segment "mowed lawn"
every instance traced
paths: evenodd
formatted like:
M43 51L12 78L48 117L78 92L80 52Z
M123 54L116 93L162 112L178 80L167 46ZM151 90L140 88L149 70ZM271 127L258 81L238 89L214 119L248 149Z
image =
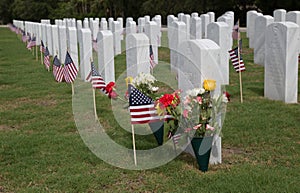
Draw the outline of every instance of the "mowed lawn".
M300 176L300 104L285 104L279 101L268 100L263 97L264 89L264 68L253 63L253 50L247 49L248 43L246 38L243 42L243 58L247 69L243 74L244 104L240 103L238 75L230 66L230 85L226 86L226 90L231 94L231 101L228 105L223 131L222 143L223 147L223 163L219 165L209 165L209 172L203 173L198 170L196 160L190 155L183 153L174 160L167 164L154 169L138 171L121 169L107 164L92 153L82 140L75 125L72 108L71 86L64 83L56 83L51 72L46 71L40 60L36 61L32 53L27 50L17 35L11 32L6 28L0 28L0 192L273 192L300 192L299 180ZM104 121L109 134L116 141L131 148L131 134L121 129L114 119L110 110L110 101L105 97L97 93L97 107L100 120ZM153 135L144 137L137 136L137 147L150 148L157 147ZM116 75L125 70L125 53L115 58ZM160 48L160 56L162 60L168 61L168 49ZM299 88L298 81L298 100L300 103Z

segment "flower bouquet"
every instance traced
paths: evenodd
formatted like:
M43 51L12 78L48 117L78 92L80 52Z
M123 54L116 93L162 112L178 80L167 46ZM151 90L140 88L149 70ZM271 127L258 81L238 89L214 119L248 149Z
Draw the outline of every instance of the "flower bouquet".
M187 141L191 139L191 143L199 166L199 169L204 172L208 170L208 166L213 138L214 134L219 134L221 130L221 124L224 118L226 107L226 103L230 100L226 97L230 97L228 93L223 94L220 96L212 96L212 93L216 86L214 80L205 80L203 84L203 88L195 88L186 92L187 94L184 98L184 102L183 118L181 122L181 127L184 128L184 133L187 137Z
M156 100L156 106L157 114L165 118L167 125L168 136L169 138L174 135L178 128L182 110L181 109L179 105L180 103L180 91L178 90L170 94L165 94Z

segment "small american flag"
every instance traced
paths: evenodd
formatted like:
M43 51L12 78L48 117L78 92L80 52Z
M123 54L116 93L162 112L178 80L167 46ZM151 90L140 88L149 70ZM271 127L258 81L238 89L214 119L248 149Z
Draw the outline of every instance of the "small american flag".
M28 37L25 32L26 31L22 31L22 41L25 42L27 41Z
M73 82L76 78L78 71L68 51L67 52L65 61L64 72L64 77L66 82L69 83Z
M130 107L129 107L131 118L131 124L142 124L160 121L160 117L157 113L155 107L154 101L149 97L144 94L136 88L130 84L128 85L129 93L129 103Z
M231 60L234 68L235 68L236 72L245 71L245 67L241 54L238 54L238 47L235 48L229 51L230 57ZM239 55L240 59L238 57Z
M49 71L50 65L50 56L48 48L46 46L44 56L44 64L47 70Z
M92 61L91 63L91 79L92 87L95 89L99 89L103 91L104 93L105 91L105 83L102 77L98 72L95 67L94 63Z
M239 38L239 19L233 27L232 32L232 37L234 40L238 40Z
M36 37L34 37L28 42L27 47L27 49L31 49L32 47L36 46Z
M181 134L180 133L172 135L170 131L170 135L168 137L172 139L174 143L174 144L178 144L180 140L181 136Z
M45 53L45 47L43 41L41 39L40 51L43 53Z
M152 45L151 44L149 48L150 50L150 68L153 69L156 65L155 60L154 62L154 57Z
M61 64L57 56L55 56L53 62L53 73L54 77L57 82L62 82L64 79L64 75L63 70L64 72L64 68Z

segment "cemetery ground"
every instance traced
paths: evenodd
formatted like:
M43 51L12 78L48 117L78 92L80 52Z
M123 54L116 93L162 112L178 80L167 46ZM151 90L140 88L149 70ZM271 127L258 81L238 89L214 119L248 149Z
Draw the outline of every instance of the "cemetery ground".
M4 28L0 28L0 157L0 192L201 192L300 192L299 182L300 174L300 104L285 104L281 102L269 100L263 97L264 83L264 68L253 63L253 50L246 48L248 43L243 32L243 57L247 70L242 74L243 78L244 104L240 103L238 74L230 66L230 85L226 86L226 90L231 94L231 100L228 104L222 139L223 151L223 163L219 165L209 165L209 172L203 173L198 170L196 160L190 155L183 153L174 160L167 164L154 169L142 171L134 171L117 168L106 163L94 155L83 142L76 128L72 112L72 105L71 86L64 83L56 83L51 72L47 72L44 67L25 47L15 34ZM120 128L109 110L110 101L99 93L97 97L97 109L108 133L115 141L129 148L132 146L131 134ZM141 136L136 135L136 142L137 148L152 148L157 146L153 135ZM116 77L125 70L125 54L115 57ZM160 59L168 61L168 49L160 47ZM298 82L298 103L300 90Z

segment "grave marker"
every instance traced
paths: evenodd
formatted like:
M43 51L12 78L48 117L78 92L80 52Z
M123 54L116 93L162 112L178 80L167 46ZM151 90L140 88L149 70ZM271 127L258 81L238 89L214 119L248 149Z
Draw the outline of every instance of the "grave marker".
M269 25L266 30L265 55L265 65L264 88L264 97L274 100L280 100L286 103L297 103L298 91L298 57L299 51L298 47L300 43L296 37L300 32L299 26L297 24L290 22L277 22Z
M254 47L254 63L265 66L264 65L265 55L265 32L268 25L274 22L274 18L272 16L268 16L267 15L263 16L258 16L255 21L255 30L254 34L255 38Z
M107 84L112 81L115 82L115 78L114 59L114 54L113 43L114 41L112 32L108 30L103 30L98 33L98 38L97 36L98 42L97 41L98 47L98 68L100 73L103 77L106 84Z
M140 73L142 72L150 74L149 50L149 40L147 36L143 33L133 33L126 36L126 58L127 72L127 76L135 77Z

